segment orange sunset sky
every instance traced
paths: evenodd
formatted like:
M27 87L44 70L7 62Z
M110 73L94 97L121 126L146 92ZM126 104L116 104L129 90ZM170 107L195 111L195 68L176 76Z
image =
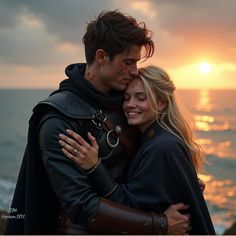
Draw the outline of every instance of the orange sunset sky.
M59 82L65 78L64 69L69 63L84 62L84 49L81 41L87 23L102 10L118 9L133 16L139 21L144 21L153 32L156 49L155 55L144 64L157 64L168 71L178 88L225 89L236 89L236 82L236 0L230 0L111 0L0 0L0 88L57 88Z

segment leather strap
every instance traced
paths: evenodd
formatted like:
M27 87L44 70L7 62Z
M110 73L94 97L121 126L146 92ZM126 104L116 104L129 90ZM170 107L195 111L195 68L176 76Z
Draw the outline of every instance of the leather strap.
M137 144L127 137L127 135L125 130L122 130L121 133L117 134L116 132L112 132L111 135L115 138L117 138L119 136L120 143L121 145L124 149L129 155L132 158L136 152L137 150ZM102 124L103 128L108 132L111 130L116 130L116 127L114 123L113 123L107 116L105 120Z

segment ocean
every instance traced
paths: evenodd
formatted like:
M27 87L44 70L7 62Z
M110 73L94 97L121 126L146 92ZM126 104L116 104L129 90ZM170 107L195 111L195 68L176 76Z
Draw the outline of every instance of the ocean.
M206 182L206 188L204 192L205 198L215 226L217 234L222 234L236 219L236 127L236 90L179 90L177 93L179 100L183 103L193 116L193 120L196 127L196 134L198 142L202 145L206 155L207 163L205 166L205 171L199 176ZM28 125L28 121L32 112L32 108L41 100L47 97L51 90L12 90L0 89L0 109L1 107L0 117L0 208L9 211L10 205L26 143Z

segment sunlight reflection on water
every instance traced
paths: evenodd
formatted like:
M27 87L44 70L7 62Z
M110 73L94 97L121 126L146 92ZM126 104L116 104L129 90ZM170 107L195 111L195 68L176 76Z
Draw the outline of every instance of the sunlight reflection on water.
M235 148L231 147L233 146L233 144L231 140L213 141L212 139L208 139L200 138L196 140L203 148L205 153L209 155L209 154L214 155L220 158L225 158L223 157L234 159L236 160L235 152Z
M210 101L209 91L207 90L201 90L199 96L199 100L197 106L196 105L197 110L199 110L209 112L211 111L213 107L211 102Z
M200 174L199 176L206 184L206 190L205 188L204 195L206 200L210 206L209 208L211 212L212 219L217 228L216 227L217 233L223 233L222 231L233 223L233 220L236 220L236 208L235 210L236 202L236 188L235 181L226 179L217 179L210 175L204 174Z
M196 115L195 117L194 115L195 125L195 126L197 130L208 131L223 131L230 130L230 125L228 121L224 121L217 119L212 116L204 115Z
M217 234L222 234L226 228L230 227L235 220L236 222L236 137L236 107L235 102L236 98L235 91L214 91L206 90L198 91L187 91L181 95L185 104L193 115L194 126L196 130L197 142L202 145L203 149L206 154L207 161L209 161L209 165L206 165L206 172L198 176L206 183L206 187L204 194L206 200L214 223Z

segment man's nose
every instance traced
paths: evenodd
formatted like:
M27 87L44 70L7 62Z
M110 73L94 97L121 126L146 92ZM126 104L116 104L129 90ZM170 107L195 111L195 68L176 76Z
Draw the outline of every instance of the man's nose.
M130 75L134 77L135 77L139 74L138 73L137 65L135 65L131 67L130 70Z

